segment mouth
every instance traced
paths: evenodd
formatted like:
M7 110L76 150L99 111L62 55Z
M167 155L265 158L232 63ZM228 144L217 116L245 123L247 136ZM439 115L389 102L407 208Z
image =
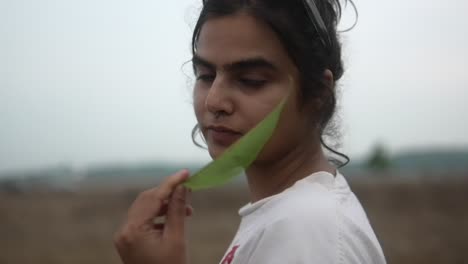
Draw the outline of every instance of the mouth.
M224 147L228 147L229 146L239 139L243 134L235 130L226 127L220 126L208 126L207 129L207 136L209 141L211 141L216 144Z

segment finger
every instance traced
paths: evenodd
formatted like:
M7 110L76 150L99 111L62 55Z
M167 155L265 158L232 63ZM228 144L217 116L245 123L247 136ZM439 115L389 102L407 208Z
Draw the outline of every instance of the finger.
M129 211L128 218L128 222L132 222L138 225L146 223L150 224L155 217L160 214L160 212L165 203L164 201L169 199L171 194L174 190L177 185L181 183L187 179L189 174L187 170L183 170L170 176L164 180L160 186L146 191L140 194L131 207Z
M182 170L166 178L160 185L157 189L156 193L160 200L162 200L169 199L175 188L186 180L188 179L189 173L187 170Z
M162 232L163 231L165 226L164 223L156 223L158 224L154 224L153 227L155 229Z
M171 240L183 241L185 234L185 214L186 210L187 194L187 189L183 186L178 186L171 197L168 209L166 220L165 227L163 235Z
M165 216L167 214L168 208L168 204L164 204L161 208L157 216L158 217ZM185 211L185 215L188 216L192 216L194 211L193 207L189 205L186 205Z
M186 216L190 217L191 216L194 214L194 210L192 206L190 205L186 205Z

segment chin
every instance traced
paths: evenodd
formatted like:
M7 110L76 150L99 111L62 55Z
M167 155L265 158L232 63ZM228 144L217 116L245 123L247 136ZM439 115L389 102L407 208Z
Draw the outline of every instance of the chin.
M217 159L218 158L223 154L226 149L227 148L222 148L218 146L214 145L210 145L209 144L208 149L209 154L213 160Z

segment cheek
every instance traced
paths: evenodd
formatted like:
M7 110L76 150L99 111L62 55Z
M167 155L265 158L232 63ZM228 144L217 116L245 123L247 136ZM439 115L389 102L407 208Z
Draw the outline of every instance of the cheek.
M263 162L269 162L280 159L286 155L290 152L298 147L303 143L306 136L304 122L294 108L294 106L283 110L282 116L274 133L272 137L267 144L258 157L258 161Z
M203 90L196 87L194 87L193 97L193 101L194 111L198 122L200 123L202 119L203 115L205 111L205 102L206 94L203 93Z

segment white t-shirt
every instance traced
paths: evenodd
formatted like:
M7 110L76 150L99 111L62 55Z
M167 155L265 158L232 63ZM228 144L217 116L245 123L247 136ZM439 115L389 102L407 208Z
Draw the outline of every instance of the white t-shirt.
M247 205L240 209L239 213L242 219L237 233L220 264L290 264L294 263L321 264L382 264L386 263L383 252L364 211L360 203L350 188L344 177L338 172L335 178L332 174L325 172L318 172L296 182L293 186L278 194Z

